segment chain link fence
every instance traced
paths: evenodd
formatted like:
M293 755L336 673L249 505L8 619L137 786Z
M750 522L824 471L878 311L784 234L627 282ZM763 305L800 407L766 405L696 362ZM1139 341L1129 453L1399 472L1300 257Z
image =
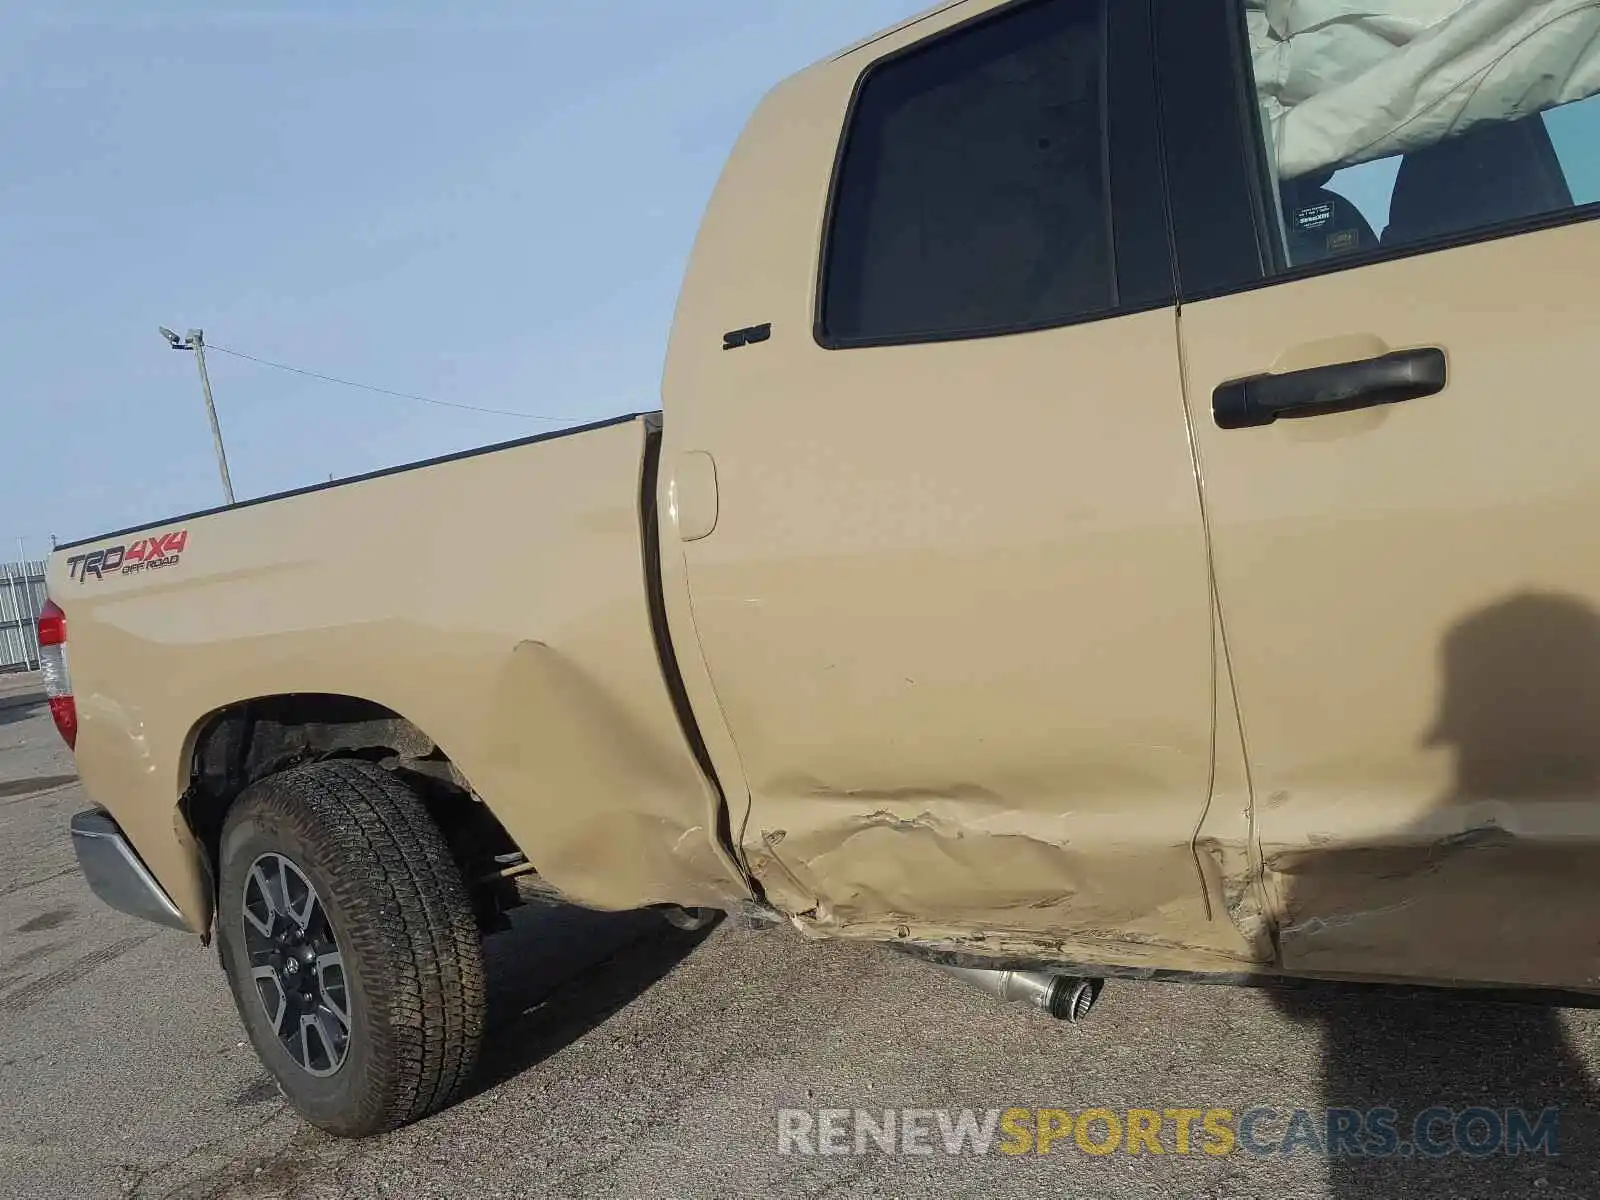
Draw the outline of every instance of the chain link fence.
M39 653L36 624L39 612L45 602L45 563L42 559L33 561L0 563L0 672L38 669Z

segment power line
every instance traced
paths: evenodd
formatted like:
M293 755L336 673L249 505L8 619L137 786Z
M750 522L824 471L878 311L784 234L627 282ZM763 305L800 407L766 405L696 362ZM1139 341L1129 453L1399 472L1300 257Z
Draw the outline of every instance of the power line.
M588 418L549 416L508 411L441 400L424 395L402 392L320 373L269 360L207 342L206 347L213 351L253 362L264 366L331 383L363 390L387 396L415 401L448 408L485 414L559 423L578 423Z

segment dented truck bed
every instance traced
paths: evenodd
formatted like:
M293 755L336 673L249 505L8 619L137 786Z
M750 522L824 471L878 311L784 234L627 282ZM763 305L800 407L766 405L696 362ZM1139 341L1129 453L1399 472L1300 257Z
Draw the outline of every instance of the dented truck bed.
M404 719L461 774L519 845L540 847L537 868L549 885L579 902L620 909L667 899L715 905L743 892L715 851L713 791L690 750L663 676L643 517L653 466L654 419L633 416L562 435L538 438L119 533L59 551L50 562L49 592L66 613L78 721L76 756L85 787L114 817L193 929L208 929L213 903L205 853L180 805L192 791L206 735L247 706L263 713L274 698L350 698Z

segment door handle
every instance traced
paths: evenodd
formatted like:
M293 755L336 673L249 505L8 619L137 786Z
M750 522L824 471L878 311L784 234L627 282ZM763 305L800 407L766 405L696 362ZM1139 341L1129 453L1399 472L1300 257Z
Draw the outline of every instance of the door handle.
M1269 425L1280 417L1314 416L1395 403L1439 393L1447 384L1447 363L1444 351L1435 347L1395 352L1364 360L1275 374L1259 375L1220 384L1213 393L1214 422L1223 430Z

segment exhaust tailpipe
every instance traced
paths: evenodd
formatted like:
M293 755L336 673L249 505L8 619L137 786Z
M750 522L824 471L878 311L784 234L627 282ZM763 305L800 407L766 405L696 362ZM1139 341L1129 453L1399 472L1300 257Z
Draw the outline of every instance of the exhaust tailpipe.
M1087 1016L1097 1000L1103 981L1039 972L970 968L934 963L945 973L962 980L1002 1001L1027 1003L1060 1020L1076 1022Z

